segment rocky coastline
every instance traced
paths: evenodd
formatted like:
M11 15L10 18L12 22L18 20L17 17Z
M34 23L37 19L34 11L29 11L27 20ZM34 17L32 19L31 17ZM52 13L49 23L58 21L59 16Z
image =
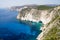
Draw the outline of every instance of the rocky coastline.
M57 6L57 7L47 10L40 10L32 8L33 9L27 8L23 8L25 9L20 10L19 15L18 13L17 18L18 20L22 20L29 21L27 20L31 21L39 23L37 22L41 21L43 21L41 22L45 25L42 27L41 27L40 31L41 29L42 31L37 38L37 40L44 40L44 35L45 35L49 32L53 25L55 26L57 26L53 24L56 24L59 19L60 21L59 17L60 19L60 6ZM56 20L56 21L55 22L55 20ZM60 24L59 23L59 25L60 25Z

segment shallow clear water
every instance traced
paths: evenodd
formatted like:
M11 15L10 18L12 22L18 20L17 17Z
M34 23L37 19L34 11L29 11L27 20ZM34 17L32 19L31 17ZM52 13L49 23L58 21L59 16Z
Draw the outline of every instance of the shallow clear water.
M0 9L0 39L7 40L36 40L36 38L41 31L42 30L38 30L39 27L40 29L39 25L42 26L41 24L43 23L41 23L36 25L33 25L32 27L29 25L19 22L16 18L16 17L18 14L18 12L17 11L13 11L6 9ZM34 24L33 22L32 24ZM38 26L37 27L37 25L38 25Z

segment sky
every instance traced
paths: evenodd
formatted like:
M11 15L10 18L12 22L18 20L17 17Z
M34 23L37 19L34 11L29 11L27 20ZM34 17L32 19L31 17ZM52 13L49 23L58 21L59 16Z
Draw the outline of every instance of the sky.
M60 4L60 0L0 0L0 8L4 8L14 6L19 6L32 4L36 4L40 5L47 4Z

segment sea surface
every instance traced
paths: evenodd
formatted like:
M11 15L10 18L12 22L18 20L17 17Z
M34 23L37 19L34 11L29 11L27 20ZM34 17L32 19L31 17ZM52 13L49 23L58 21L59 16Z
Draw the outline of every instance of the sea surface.
M20 21L16 19L18 18L16 18L18 14L18 12L16 11L12 11L8 9L0 9L0 40L36 40L36 38L41 32L41 30L38 30L41 28L42 24L42 21L41 23L37 23L37 25L36 23L32 23L33 25L34 26L31 26L27 24L20 22L18 22ZM34 24L35 24L35 25L34 25Z

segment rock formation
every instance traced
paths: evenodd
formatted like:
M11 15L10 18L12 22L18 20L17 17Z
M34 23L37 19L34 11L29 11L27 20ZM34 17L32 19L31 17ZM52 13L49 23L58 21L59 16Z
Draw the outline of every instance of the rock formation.
M38 40L60 40L59 37L60 39L60 36L58 34L60 31L59 32L60 28L59 25L60 27L60 6L57 6L59 7L55 7L50 13L51 17L51 19L48 23L44 25L45 26L41 28L42 32L37 38ZM46 23L48 21L47 19ZM48 15L48 17L49 17L49 16ZM54 31L53 32L53 30L54 30ZM57 33L57 34L56 35L56 33ZM55 34L55 35L54 36L54 34Z
M43 38L45 38L47 34L52 28L52 27L56 27L60 28L58 25L60 25L60 6L58 6L56 7L48 10L44 10L32 9L34 8L30 9L32 8L27 8L21 9L17 17L17 19L22 20L27 20L37 22L42 21L44 25L45 26L41 27L40 31L41 29L42 31L42 33L36 38L39 40L46 40Z
M54 13L50 10L41 10L28 8L26 8L28 7L21 9L17 17L17 19L23 20L27 20L37 22L41 21L45 24L49 22L52 18L52 13ZM51 11L51 12L50 13L50 11Z

